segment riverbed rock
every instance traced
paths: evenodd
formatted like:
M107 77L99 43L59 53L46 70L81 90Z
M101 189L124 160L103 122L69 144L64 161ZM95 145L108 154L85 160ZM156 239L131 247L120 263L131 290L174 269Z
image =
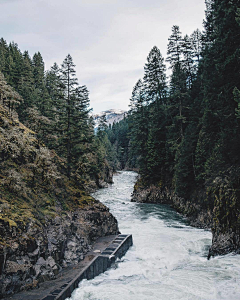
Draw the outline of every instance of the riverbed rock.
M236 252L234 253L240 254L240 242L239 235L234 232L230 231L222 233L220 232L215 232L213 229L213 234L212 245L210 249L209 250L208 258L210 258L219 255L223 255L227 254L231 252Z

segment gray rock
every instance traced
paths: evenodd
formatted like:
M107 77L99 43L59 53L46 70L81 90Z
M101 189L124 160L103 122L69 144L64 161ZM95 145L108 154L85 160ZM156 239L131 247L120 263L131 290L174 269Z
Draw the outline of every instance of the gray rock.
M36 265L46 265L46 262L43 257L39 257L39 258L36 263Z
M46 260L46 264L48 265L53 269L58 269L58 268L54 259L52 258L54 257L49 256Z
M47 220L41 228L32 221L26 226L26 231L16 237L7 236L8 242L12 247L7 248L0 253L0 262L2 267L0 271L0 298L5 297L7 293L15 293L21 290L38 287L38 283L48 280L54 279L61 269L70 265L75 264L82 260L87 252L92 249L92 244L98 237L107 235L116 234L118 231L117 221L109 212L109 211L103 204L96 202L95 204L73 213L69 212L63 216L59 216L51 220Z

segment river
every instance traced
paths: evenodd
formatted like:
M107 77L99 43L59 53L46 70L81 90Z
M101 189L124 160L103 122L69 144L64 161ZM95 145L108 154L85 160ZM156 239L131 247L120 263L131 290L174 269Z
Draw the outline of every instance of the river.
M71 300L169 300L180 299L189 300L215 299L240 300L240 255L231 254L217 257L207 260L207 255L211 242L211 232L189 226L185 219L166 205L142 204L129 202L137 174L133 172L123 171L114 176L114 184L108 188L97 191L93 196L108 206L113 214L118 220L121 233L132 234L134 244L123 258L110 269L92 280L85 280L80 283L79 288L73 292Z

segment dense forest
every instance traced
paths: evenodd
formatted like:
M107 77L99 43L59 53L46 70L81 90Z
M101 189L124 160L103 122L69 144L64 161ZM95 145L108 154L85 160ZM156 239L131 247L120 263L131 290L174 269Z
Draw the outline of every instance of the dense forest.
M97 238L118 233L117 221L110 212L108 208L91 197L89 193L112 182L113 168L117 166L114 149L107 137L105 118L101 120L98 131L95 135L93 120L89 106L89 92L86 86L78 84L72 56L67 55L60 67L55 63L49 71L45 71L43 58L39 52L30 57L27 51L22 53L17 44L13 42L9 44L2 38L0 42L0 298L20 291L38 287L39 283L55 278L62 268L79 262L90 249Z
M144 67L144 77L137 82L133 89L128 117L118 124L114 124L108 131L108 135L111 142L115 147L123 168L139 168L140 178L135 187L136 191L141 188L146 190L151 186L157 187L162 194L164 190L171 190L171 194L181 199L182 207L180 211L195 217L199 210L205 210L213 219L213 229L214 237L227 233L231 236L228 250L239 248L240 218L240 91L240 9L238 0L228 1L211 0L206 2L206 19L204 23L204 31L196 30L190 35L183 36L178 26L173 26L171 35L169 39L167 56L166 61L170 64L171 74L168 82L166 74L166 65L159 49L155 46L151 49ZM186 202L189 206L186 210ZM192 203L197 204L193 208Z
M14 42L9 44L2 38L0 42L0 298L25 290L39 287L41 282L56 278L63 268L71 265L78 264L91 249L94 242L100 237L107 235L115 235L119 232L117 221L106 206L91 197L89 193L112 182L112 174L114 163L113 147L109 141L105 132L106 122L102 120L97 134L94 133L94 126L89 107L89 93L86 86L79 86L75 73L74 65L71 55L67 56L59 68L55 63L49 72L44 70L44 64L41 54L37 53L31 58L26 51L22 53Z
M93 180L99 185L101 180L111 181L110 177L104 175L106 170L112 168L108 164L106 157L111 155L107 151L113 151L109 142L101 131L105 129L103 120L103 125L99 127L98 134L94 135L94 126L89 107L89 92L86 86L80 86L76 77L75 65L71 56L67 55L60 67L55 63L49 71L45 71L43 58L39 52L30 57L27 51L22 53L16 43L11 42L8 46L3 37L0 41L0 65L1 103L8 111L12 115L18 115L20 121L26 126L36 133L38 138L50 149L55 151L65 162L67 176L83 182Z

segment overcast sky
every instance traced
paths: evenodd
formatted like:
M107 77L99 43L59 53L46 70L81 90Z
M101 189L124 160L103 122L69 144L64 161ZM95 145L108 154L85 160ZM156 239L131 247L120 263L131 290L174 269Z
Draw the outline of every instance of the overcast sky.
M60 65L68 53L72 55L80 85L86 85L90 91L91 105L95 112L116 108L127 110L132 89L137 80L143 76L143 68L148 54L154 45L158 47L165 58L168 39L173 25L179 25L183 34L190 34L197 28L202 29L205 7L204 0L64 0L0 0L0 25L2 37L8 42L14 41L18 44L21 51L28 50L31 56L38 51L42 54L47 70L55 61Z

